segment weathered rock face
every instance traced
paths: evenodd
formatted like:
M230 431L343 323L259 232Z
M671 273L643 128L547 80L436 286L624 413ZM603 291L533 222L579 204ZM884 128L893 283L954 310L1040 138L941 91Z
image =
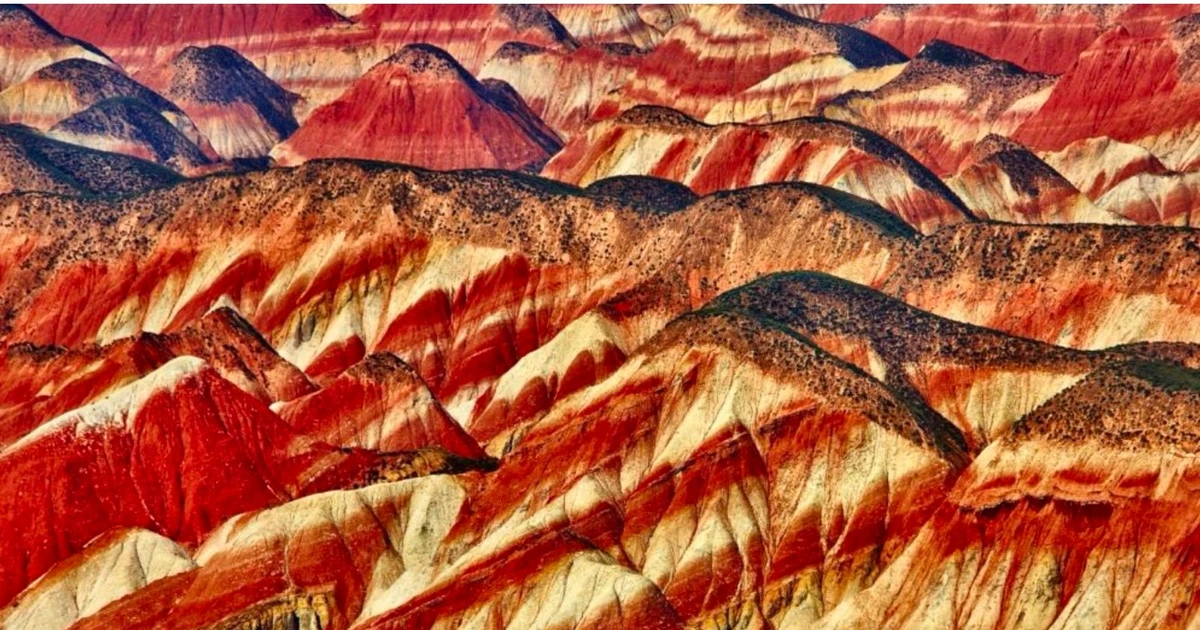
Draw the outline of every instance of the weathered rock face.
M1125 223L1123 215L1106 212L1095 205L1066 179L1024 147L999 135L991 134L978 143L962 164L959 171L948 182L949 186L979 218L1015 223L1051 224L1056 223Z
M411 45L376 66L336 100L318 109L294 135L271 151L271 156L282 165L294 165L318 157L349 157L398 162L436 169L471 168L498 168L535 170L562 145L558 137L535 116L506 83L478 82L446 52L428 45Z
M480 70L479 78L502 80L513 87L532 111L563 138L569 138L584 128L612 92L622 89L630 79L644 56L642 52L626 44L604 44L580 47L570 51L543 48L521 43L509 43L499 49Z
M219 161L219 157L206 140L200 138L201 147L174 126L167 118L144 101L128 98L112 98L100 102L83 111L61 120L48 130L46 136L62 141L99 150L130 155L165 166L186 175L200 174L213 168ZM188 121L189 129L194 131L195 127Z
M680 182L700 193L780 181L803 181L829 186L875 201L924 233L969 219L969 211L945 185L908 154L876 134L848 124L820 118L806 118L765 125L704 125L674 110L655 107L637 107L612 120L593 124L586 132L573 138L543 169L542 175L580 185L617 175L650 175Z
M1076 62L1058 80L1042 108L1015 132L1014 139L1037 151L1059 151L1071 143L1090 138L1105 137L1142 146L1150 151L1171 169L1185 171L1195 167L1200 156L1195 142L1197 121L1194 105L1200 73L1191 51L1197 42L1199 21L1194 17L1187 17L1150 33L1138 33L1119 27L1106 32L1083 51ZM1152 101L1158 114L1145 116L1145 108Z
M39 7L55 28L23 8L0 8L0 114L20 123L0 125L0 626L22 630L215 628L220 630L529 629L1090 628L1197 628L1196 409L1200 396L1200 238L1196 224L1195 24L1190 7L576 6L91 6Z

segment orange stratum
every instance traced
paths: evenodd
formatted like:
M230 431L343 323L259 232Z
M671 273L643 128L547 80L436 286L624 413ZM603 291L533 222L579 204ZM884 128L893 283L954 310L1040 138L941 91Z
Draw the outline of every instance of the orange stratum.
M217 304L234 307L288 361L325 382L370 352L391 351L413 367L445 407L464 423L479 396L522 357L545 344L578 317L600 306L608 307L629 331L628 347L636 347L665 321L763 273L795 268L825 271L871 286L881 285L914 246L914 232L880 207L837 191L805 184L778 184L715 194L698 200L669 182L635 178L604 182L585 190L527 176L495 172L431 172L407 167L320 161L293 169L209 177L149 195L117 200L77 200L33 195L4 205L0 247L0 286L11 309L3 323L7 341L69 346L117 340L143 332L168 333L184 328ZM55 216L104 217L103 221L56 221Z
M797 16L777 7L761 5L696 5L669 29L654 49L646 55L633 78L601 108L601 115L610 116L638 104L669 106L697 118L704 118L714 106L760 83L791 65L821 55L843 59L857 69L875 68L903 62L907 58L886 43L864 32L842 25L817 22ZM812 80L818 81L822 78L813 72Z
M270 156L281 165L295 165L314 158L343 157L399 162L435 169L472 168L494 168L536 170L562 145L560 139L525 104L509 85L499 81L479 82L443 50L424 44L408 46L371 69L336 100L317 109L291 137L271 150Z
M360 623L367 627L447 627L471 623L504 628L506 619L524 619L523 627L555 627L569 619L589 626L608 618L613 627L681 627L724 619L749 624L818 616L846 594L862 589L898 553L940 501L965 459L961 434L941 417L917 412L885 386L776 325L727 311L703 311L674 321L609 378L562 401L519 436L501 468L494 474L468 480L471 507L455 524L437 554L445 568L418 594L395 586L387 595L389 611ZM570 596L581 582L606 585L591 598Z
M701 193L780 181L803 181L833 187L876 202L923 233L971 219L970 211L935 175L901 149L875 133L847 123L821 118L803 118L762 125L734 124L706 125L672 109L640 105L613 119L596 123L570 140L542 171L542 175L580 185L616 175L648 175L678 181Z
M1196 598L1196 549L1200 536L1189 514L1198 477L1196 408L1200 401L1200 373L1156 363L1134 362L1103 369L1053 399L1021 421L1007 437L986 449L959 479L952 492L901 557L891 564L871 587L832 612L819 628L914 628L962 624L980 628L1043 627L1193 627L1200 615Z
M995 224L973 224L949 228L923 240L914 255L888 281L884 290L909 304L955 320L993 328L1017 335L1075 348L1098 349L1133 342L1200 342L1194 321L1200 316L1200 296L1192 289L1190 279L1200 272L1200 235L1182 228L1087 225L1051 226L1026 226Z
M952 175L968 160L974 146L991 133L1006 137L1037 112L1049 95L1055 79L1050 75L1028 72L1008 62L998 61L976 52L941 41L933 41L923 47L899 74L876 89L862 89L838 97L818 111L823 115L871 129L893 141L941 176Z

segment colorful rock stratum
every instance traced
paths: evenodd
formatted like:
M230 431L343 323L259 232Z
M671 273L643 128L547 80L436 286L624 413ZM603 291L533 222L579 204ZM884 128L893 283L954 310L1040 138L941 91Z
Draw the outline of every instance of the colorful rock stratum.
M204 5L0 6L0 630L688 630L1195 630L1200 624L1200 8L1188 6L575 5Z

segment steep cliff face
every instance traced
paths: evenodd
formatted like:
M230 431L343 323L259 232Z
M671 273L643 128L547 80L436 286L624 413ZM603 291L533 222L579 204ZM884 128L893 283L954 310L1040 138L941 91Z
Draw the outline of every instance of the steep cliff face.
M1107 7L1080 5L1055 6L987 5L946 5L910 6L894 5L882 9L870 16L864 28L910 56L931 41L941 40L1014 63L1026 70L1059 74L1067 71L1083 51L1107 29L1119 25L1138 35L1159 30L1162 25L1193 12L1191 5ZM839 21L849 22L867 17L865 12L842 16Z
M0 72L0 89L4 89L24 80L41 68L66 59L82 59L108 65L114 64L105 54L90 44L65 36L29 9L19 5L11 5L0 9L0 58L3 68Z
M1200 612L1190 594L1197 584L1190 564L1196 542L1195 521L1184 516L1194 474L1196 441L1195 406L1200 400L1200 373L1153 363L1131 363L1102 370L1056 397L1024 419L1006 438L988 448L960 479L951 494L904 555L886 570L875 585L830 615L822 628L907 628L923 626L928 618L968 618L976 628L999 628L1028 623L1037 627L1117 627L1127 622L1182 629L1195 621Z
M994 60L973 51L941 41L933 41L923 47L895 78L872 91L849 93L821 109L823 115L856 124L878 132L902 147L940 176L956 173L977 142L991 134L1008 136L1022 123L1038 111L1049 95L1054 79L1050 75L1028 72L1010 63Z
M1179 20L1148 34L1139 34L1120 27L1107 31L1080 54L1077 62L1059 78L1044 106L1015 132L1013 138L1038 151L1058 151L1073 142L1089 138L1105 137L1145 147L1172 170L1187 171L1197 164L1195 100L1200 73L1190 52L1196 44L1199 21L1193 16ZM1146 117L1144 107L1152 101L1159 114Z
M751 88L791 65L818 55L829 55L843 59L856 68L872 68L906 61L905 57L886 43L860 31L839 25L810 21L775 7L699 5L686 11L686 17L669 27L660 43L645 57L632 80L602 108L602 112L612 115L638 104L660 105L675 108L697 118L703 118L716 103Z
M147 78L160 87L167 96L192 118L219 155L226 159L265 157L271 148L292 134L299 127L292 111L298 97L280 87L251 63L232 49L222 46L186 47L165 66Z
M438 169L471 168L537 169L562 144L556 135L532 113L506 83L479 83L446 52L428 45L411 45L376 66L336 100L318 109L294 135L271 151L271 155L279 164L294 165L310 159L325 157L349 157L391 161Z
M778 181L804 181L832 187L875 201L924 233L968 219L969 211L945 185L908 154L876 134L845 123L817 118L806 118L765 125L704 125L675 110L641 106L614 119L594 124L583 134L576 136L543 168L543 175L582 186L602 178L619 175L650 175L680 182L701 193Z
M1081 225L1057 227L972 224L949 228L923 240L916 252L888 282L886 290L911 305L954 319L1071 347L1097 349L1137 341L1198 342L1195 327L1190 325L1200 311L1200 304L1188 280L1200 264L1200 237L1192 231L1167 228Z
M1001 136L993 134L982 139L963 162L958 172L948 181L948 185L977 217L1012 223L1052 224L1057 223L1125 223L1124 215L1107 212L1095 205L1065 178L1024 147Z

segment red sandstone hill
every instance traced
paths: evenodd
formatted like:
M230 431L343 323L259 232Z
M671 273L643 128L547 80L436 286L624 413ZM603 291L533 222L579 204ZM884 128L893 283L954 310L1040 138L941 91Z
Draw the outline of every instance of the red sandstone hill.
M19 5L7 5L0 9L0 52L5 62L0 73L0 89L4 89L25 79L41 68L65 59L84 59L110 65L112 61L103 53L88 43L65 36L29 9Z
M1200 85L1200 69L1189 52L1200 37L1200 17L1189 16L1149 33L1140 33L1121 27L1112 28L1090 44L1059 79L1042 108L1013 133L1014 139L1037 151L1060 151L1073 142L1100 137L1136 144L1148 150L1172 170L1188 171L1200 163L1193 137L1200 117L1195 104ZM1147 106L1154 108L1154 115L1147 115Z
M535 169L559 148L560 140L525 105L509 86L500 82L481 84L444 51L428 45L411 45L374 67L337 100L316 110L294 135L272 150L271 156L282 165L293 165L318 157L351 157L405 163L430 168L484 168Z
M150 162L126 155L97 150L56 140L23 125L0 125L0 192L25 191L37 191L67 195L114 195L129 194L176 183L182 178L174 172Z
M581 4L568 4L556 5L543 5L580 44L591 45L614 43L631 45L642 50L652 49L660 41L662 34L659 30L642 19L636 5L608 4L585 5Z
M772 6L701 5L691 9L683 20L670 27L659 44L644 59L631 81L612 97L603 110L603 115L612 115L638 104L662 105L678 109L694 117L703 118L716 103L734 96L793 64L820 55L840 57L856 68L872 68L905 61L905 57L886 43L858 30L840 25L814 22Z
M804 181L842 189L880 204L922 232L969 219L970 213L960 200L924 166L880 136L850 124L819 118L804 118L761 125L705 125L675 110L641 105L614 119L595 123L584 133L572 138L542 171L542 175L579 185L616 175L650 175L678 181L701 193L779 181Z
M274 146L292 134L298 126L292 110L299 97L283 89L235 51L224 46L210 46L205 48L187 47L151 77L167 96L192 118L219 155L227 159L263 157Z
M1119 25L1139 35L1155 32L1164 24L1195 11L1191 5L1130 6L1046 5L1039 6L1005 5L892 5L872 14L863 29L890 43L910 56L931 41L941 40L979 52L996 59L1002 59L1034 72L1062 73L1071 67L1079 55L1107 29ZM830 20L851 21L868 17L865 13L843 17L831 9Z
M902 147L940 176L954 175L976 144L990 134L1007 136L1039 109L1045 101L1054 82L1051 75L1028 72L1008 62L998 61L968 49L938 40L924 45L898 75L875 90L849 92L835 99L820 110L821 115L853 123L875 131Z
M573 47L577 44L549 12L540 7L508 5L377 5L366 9L349 21L325 5L217 5L35 5L35 10L62 31L102 47L135 76L161 68L186 47L220 45L235 49L285 89L306 98L297 116L302 119L314 108L333 100L371 68L409 44L427 43L446 50L474 73L506 42L519 41L545 47Z

